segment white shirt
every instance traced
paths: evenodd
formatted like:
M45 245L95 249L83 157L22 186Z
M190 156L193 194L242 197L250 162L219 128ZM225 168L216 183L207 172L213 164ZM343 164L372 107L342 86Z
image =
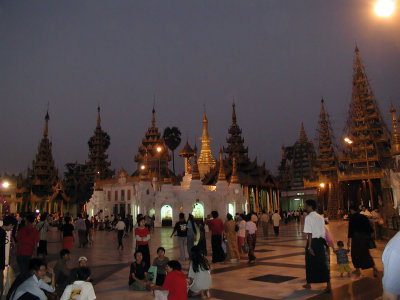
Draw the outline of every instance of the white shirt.
M280 219L281 221L281 217L278 213L274 213L271 218L272 218L273 224L273 226L278 227L279 225Z
M47 300L47 298L45 294L41 289L42 289L46 290L50 292L54 292L54 290L51 286L47 284L42 280L38 280L36 276L37 275L33 275L30 277L21 284L16 290L11 298L11 300L15 300L19 298L27 292L28 292L33 295L38 297L41 300Z
M245 227L246 231L250 232L249 233L249 234L253 234L257 231L257 227L255 223L252 221L248 221L247 223L246 221L246 225Z
M237 235L237 236L241 237L245 237L246 223L246 221L242 220L241 220L238 225L239 229Z
M92 285L90 282L80 281L76 281L72 284L67 286L64 291L60 300L92 300L96 299L96 296Z
M314 211L313 211L306 216L304 226L304 233L310 233L312 234L312 238L326 238L325 223L323 217Z
M372 214L367 210L363 211L361 211L360 214L364 215L369 218L372 217Z
M396 295L400 295L400 267L399 269L400 261L400 232L398 232L388 243L385 248L382 255L382 259L384 270L384 274L382 279L383 289L388 292Z
M190 285L190 290L196 293L201 291L202 290L207 290L210 288L211 284L211 278L210 271L208 270L202 270L200 266L198 272L194 272L191 261L189 270L188 277L193 279L193 282L191 286Z
M126 227L124 222L121 220L116 224L116 229L119 230L125 230L125 226Z

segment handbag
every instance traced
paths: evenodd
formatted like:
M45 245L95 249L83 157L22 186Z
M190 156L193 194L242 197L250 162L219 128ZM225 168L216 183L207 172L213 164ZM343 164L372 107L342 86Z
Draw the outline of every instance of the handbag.
M157 266L151 266L148 270L148 277L149 281L150 281L155 284L156 284L157 272Z

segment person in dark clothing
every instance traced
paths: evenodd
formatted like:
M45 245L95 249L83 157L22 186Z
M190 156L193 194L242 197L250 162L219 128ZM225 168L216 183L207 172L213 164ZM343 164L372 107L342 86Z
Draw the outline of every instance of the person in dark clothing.
M187 223L185 219L185 215L181 212L179 215L179 221L175 224L171 237L173 236L175 232L177 232L179 248L180 248L180 259L181 261L185 261L186 257L185 256L185 242L187 238Z
M212 250L212 261L213 263L222 262L225 260L225 254L223 249L222 248L222 234L224 230L224 225L221 219L218 218L218 212L216 211L212 211L212 218L211 220L209 215L205 222L209 227L212 234L211 238Z
M149 283L148 278L148 268L146 264L143 259L143 253L140 251L136 251L134 255L136 261L132 263L130 267L129 284L129 289L134 290L143 291L147 290L147 287Z
M6 216L3 220L3 225L0 229L0 298L2 297L3 293L4 272L6 259L5 252L6 245L10 242L7 237L7 231L11 231L16 224L16 220L14 217L10 216Z
M372 258L369 251L370 247L369 243L372 238L373 229L367 217L359 213L358 207L355 205L351 205L350 210L351 214L349 219L348 236L348 245L351 245L351 255L353 264L356 269L353 273L360 277L361 274L360 269L366 269L373 268L373 273L376 278L378 275L378 271Z

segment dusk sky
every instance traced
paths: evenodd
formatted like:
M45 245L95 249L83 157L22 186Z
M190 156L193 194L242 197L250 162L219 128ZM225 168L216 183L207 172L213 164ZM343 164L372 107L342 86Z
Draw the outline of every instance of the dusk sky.
M101 106L102 127L112 138L108 153L114 169L124 168L131 174L136 168L133 158L150 123L154 94L157 125L161 131L167 126L177 126L182 131L182 144L178 147L179 153L187 137L192 145L202 132L203 105L206 105L213 156L218 159L218 147L225 145L231 120L231 102L235 99L238 120L251 158L263 162L276 175L281 155L281 146L295 144L303 121L308 137L317 145L316 139L321 96L325 101L338 143L343 135L351 94L352 71L354 63L354 49L357 44L379 106L390 129L390 103L400 110L400 7L392 19L380 19L373 14L373 0L225 0L137 1L131 0L55 1L30 1L0 0L0 136L1 142L0 173L25 173L35 156L43 134L44 118L49 103L49 135L53 144L53 156L61 176L66 162L83 162L88 159L88 140L96 127L97 105ZM176 167L180 173L183 169L183 159L176 158Z

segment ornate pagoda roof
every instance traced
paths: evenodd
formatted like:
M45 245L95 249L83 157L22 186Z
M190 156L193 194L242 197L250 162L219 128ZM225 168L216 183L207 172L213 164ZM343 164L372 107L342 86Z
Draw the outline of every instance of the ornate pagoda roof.
M186 143L183 148L179 153L178 155L181 157L190 157L194 156L194 151L191 147L188 142L188 141L187 139Z

